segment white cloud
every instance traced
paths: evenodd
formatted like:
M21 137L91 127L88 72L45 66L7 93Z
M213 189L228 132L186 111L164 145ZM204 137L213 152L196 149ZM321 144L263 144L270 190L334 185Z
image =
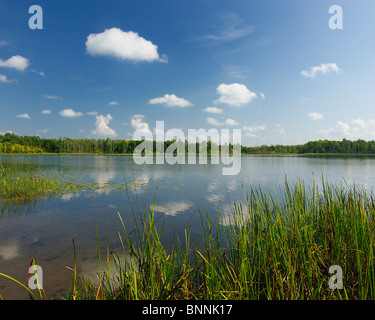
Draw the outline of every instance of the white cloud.
M8 79L6 75L0 74L0 82L7 83L17 82L17 80L13 79L9 80L11 79Z
M208 107L202 110L203 111L209 113L218 114L222 114L223 112L223 110L219 108L215 107Z
M0 131L0 135L5 135L7 133L11 133L12 135L13 131L9 130L5 132Z
M86 46L87 53L93 56L109 56L124 60L128 60L136 62L144 61L151 62L156 61L163 62L167 62L166 56L159 57L158 47L150 41L149 41L138 35L138 33L131 31L126 32L118 28L112 28L110 29L106 29L104 32L96 34L91 34L87 37Z
M341 70L337 65L336 63L325 63L327 64L322 64L319 66L315 66L311 67L309 71L305 70L302 71L301 74L306 77L313 78L317 78L315 77L319 74L323 74L324 75L332 72L339 73L341 72Z
M336 126L321 130L318 132L325 135L330 139L342 138L344 137L348 139L355 140L359 139L370 140L375 140L375 119L369 119L365 120L360 118L351 120L352 125L347 122L339 121L336 122Z
M120 103L117 101L113 101L108 103L110 104L108 105L117 105Z
M367 121L360 118L356 119L353 119L352 122L357 125L362 129L375 129L375 120L371 119L368 119Z
M96 111L91 111L93 112L88 112L85 114L93 116L98 116L98 112Z
M225 125L230 126L235 126L240 124L235 121L236 120L230 119L231 118L226 119L224 123L220 122L216 119L211 117L208 117L206 120L208 124L215 126L221 126Z
M117 133L107 125L112 121L112 118L110 114L107 114L107 116L100 115L96 117L95 127L97 127L92 132L93 135L103 137L113 137L117 136Z
M152 134L151 130L148 124L142 120L145 116L141 114L135 114L131 119L131 125L139 137L140 136L147 136L151 134ZM134 138L134 134L135 134L134 132L133 136ZM153 131L156 131L156 127L155 130Z
M217 88L217 92L220 96L220 98L214 101L214 104L222 103L227 104L230 106L242 106L250 102L258 96L255 93L248 90L246 86L242 84L236 83L230 84L226 84L222 83Z
M56 96L45 94L41 96L45 97L44 98L51 100L63 100L63 98L59 96Z
M347 136L350 135L351 129L349 124L341 121L339 121L338 120L337 125L339 129L343 134Z
M149 104L162 104L166 106L171 108L176 107L184 108L190 106L192 106L192 103L183 98L180 98L178 97L174 94L166 94L162 97L160 97L149 100Z
M221 123L214 118L210 117L209 117L206 119L208 124L215 126L220 126L224 124L222 123Z
M235 126L240 124L235 121L236 120L230 119L226 119L225 124L229 126Z
M79 117L83 115L81 112L75 112L74 110L70 109L65 109L61 111L60 110L59 114L64 117L71 118Z
M243 136L250 138L257 138L257 135L253 133L247 132L243 134L245 135Z
M43 109L42 114L50 114L53 112L50 110L44 110Z
M0 67L12 68L17 70L20 71L25 71L28 67L30 64L29 60L28 59L18 55L17 55L5 60L0 59Z
M308 116L313 120L320 120L324 118L324 116L323 115L319 113L313 112L314 113L309 113Z
M244 131L250 132L252 133L260 131L264 131L266 128L266 126L262 125L264 126L243 126L242 129Z
M30 71L38 74L43 77L45 76L45 73L42 71L34 70L30 70Z
M31 118L28 113L24 113L26 114L22 114L15 116L18 118L27 119L31 119Z
M255 138L258 136L255 133L257 132L266 130L266 126L264 125L260 125L256 126L243 126L242 129L243 133L244 131L244 136L250 138Z
M138 119L136 118L141 119L145 118L146 117L142 114L135 114L131 117L134 119Z
M225 13L219 17L222 21L220 22L220 26L214 26L215 30L214 32L193 38L192 40L200 42L204 45L213 44L213 45L222 43L229 42L242 38L253 32L255 28L253 26L245 24L245 21L237 15L233 13Z
M147 123L142 121L142 118L132 118L131 121L131 126L137 131L141 131L145 134L146 133L150 133L151 131L148 124Z

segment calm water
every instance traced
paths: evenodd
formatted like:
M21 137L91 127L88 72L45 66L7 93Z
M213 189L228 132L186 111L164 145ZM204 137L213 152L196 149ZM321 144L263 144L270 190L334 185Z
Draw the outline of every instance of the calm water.
M242 188L248 191L250 186L272 189L283 187L285 177L291 182L301 179L308 185L312 183L313 174L319 180L322 173L328 182L339 183L345 179L349 184L354 181L370 190L375 184L375 157L352 157L242 156L241 174L234 176L222 176L222 165L190 165L135 165L132 157L120 156L34 156L0 156L0 163L10 163L20 165L33 165L45 174L71 180L96 183L99 188L78 193L67 193L62 197L40 201L30 208L17 211L3 212L0 218L0 272L7 274L27 284L27 271L32 256L43 269L43 284L48 297L63 295L71 285L72 273L65 266L73 267L73 238L76 245L78 269L80 274L94 277L94 273L98 271L97 261L96 230L98 234L103 257L108 237L111 248L119 247L118 234L122 229L117 213L121 214L130 230L133 224L130 202L138 213L138 198L141 209L152 205L155 199L155 212L164 224L164 238L166 245L176 236L183 238L184 226L191 226L192 240L200 238L200 212L207 213L214 218L225 218L231 215L234 202L239 203L244 201ZM4 299L28 299L28 295L14 283L1 277L0 282L0 293ZM129 190L130 203L125 190L113 190L112 186L125 180L135 180L138 188Z

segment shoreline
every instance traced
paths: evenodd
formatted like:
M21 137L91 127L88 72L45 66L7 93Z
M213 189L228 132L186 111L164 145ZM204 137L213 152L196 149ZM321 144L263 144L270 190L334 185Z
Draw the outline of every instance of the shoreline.
M375 153L371 154L361 153L241 153L241 156L364 156L375 157ZM26 155L35 155L33 156L42 155L76 155L74 156L80 155L85 156L89 155L96 156L133 156L133 153L120 153L122 154L116 153L0 153L0 156L8 156L6 155L12 156L17 155L21 156ZM221 156L221 154L207 154L207 156ZM195 154L185 154L185 156L194 155L199 156L199 152ZM173 156L173 154L162 154L165 156ZM152 154L152 156L156 156L160 154ZM229 155L232 156L234 155Z

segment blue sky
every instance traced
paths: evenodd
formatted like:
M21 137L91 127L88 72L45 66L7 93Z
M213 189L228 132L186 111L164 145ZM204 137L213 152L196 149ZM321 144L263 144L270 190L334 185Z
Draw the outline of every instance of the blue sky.
M131 139L135 130L154 130L156 121L164 120L166 129L178 128L187 133L187 129L242 129L242 144L250 146L265 144L296 144L319 139L375 139L375 39L375 2L371 0L345 1L301 0L236 0L230 1L214 0L138 0L76 1L68 0L4 1L0 0L0 133L11 131L20 135L37 135L48 138L104 138ZM29 29L29 8L33 3L43 8L43 30ZM340 5L343 11L343 29L330 30L328 22L332 15L328 11L331 5Z

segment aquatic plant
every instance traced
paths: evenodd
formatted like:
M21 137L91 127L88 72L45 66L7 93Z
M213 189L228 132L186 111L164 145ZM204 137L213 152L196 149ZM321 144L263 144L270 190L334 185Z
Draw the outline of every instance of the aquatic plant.
M375 208L373 195L368 195L364 189L356 186L331 185L323 181L321 189L314 185L309 189L301 182L291 185L286 182L281 200L270 192L252 188L249 194L244 194L246 205L234 205L234 212L229 224L218 220L213 223L207 212L201 216L203 234L200 243L190 243L190 231L186 228L183 242L176 238L171 248L167 249L162 245L162 226L158 227L154 212L155 206L139 212L140 216L134 215L134 230L128 230L129 220L126 224L118 214L125 233L119 235L122 245L120 249L110 249L107 244L107 263L105 272L99 267L98 277L99 285L94 285L94 281L81 278L79 285L86 289L80 291L79 299L253 299L300 300L333 299L375 299L375 265L374 261L375 237ZM329 286L330 266L339 266L343 272L343 288L332 290Z
M190 229L185 228L183 240L175 237L172 246L167 248L163 243L163 223L155 215L155 200L152 206L142 209L139 202L133 207L128 193L129 203L133 213L133 220L126 220L118 213L123 231L118 233L121 246L117 248L110 248L108 238L105 256L101 252L97 235L98 261L99 267L96 278L86 278L79 274L74 243L74 260L72 286L63 299L130 300L241 299L258 300L262 299L283 300L316 300L339 299L358 300L375 299L375 209L374 196L356 185L350 186L345 184L335 185L322 181L320 188L315 183L309 188L300 181L292 185L286 182L280 198L271 192L251 187L248 193L244 192L244 205L234 204L232 217L224 222L222 218L212 221L208 211L201 215L202 238L193 244L190 239ZM329 270L333 265L342 269L342 289L335 289L329 286L332 275Z

